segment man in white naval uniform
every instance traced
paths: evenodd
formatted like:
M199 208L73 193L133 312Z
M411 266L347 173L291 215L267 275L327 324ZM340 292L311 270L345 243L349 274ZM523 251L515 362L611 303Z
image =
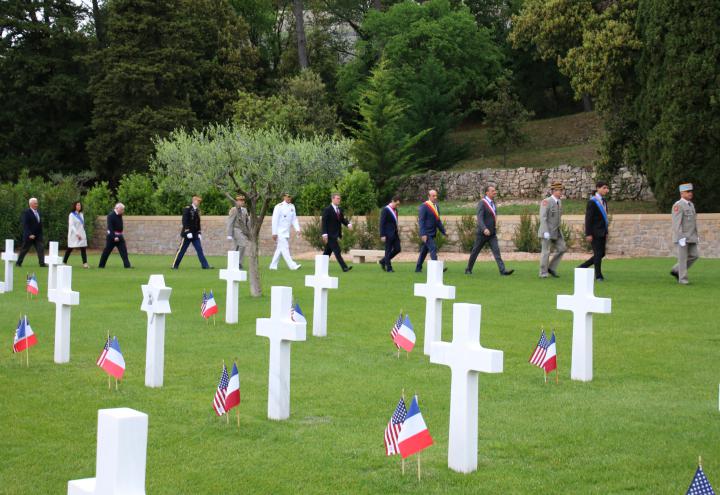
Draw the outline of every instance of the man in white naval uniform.
M274 207L272 218L272 236L276 243L276 248L269 268L272 270L277 270L280 256L282 255L286 263L291 270L296 270L302 266L294 262L290 254L289 245L289 240L292 226L299 235L300 231L300 226L296 214L295 208L292 202L292 198L289 193L285 193L281 202Z

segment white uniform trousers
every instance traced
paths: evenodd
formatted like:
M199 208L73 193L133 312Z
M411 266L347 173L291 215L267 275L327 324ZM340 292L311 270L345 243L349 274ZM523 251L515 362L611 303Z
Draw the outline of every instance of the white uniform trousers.
M276 248L269 268L272 270L276 270L278 268L278 264L281 254L286 263L291 270L296 270L299 266L292 258L290 254L289 243L289 238L278 236Z

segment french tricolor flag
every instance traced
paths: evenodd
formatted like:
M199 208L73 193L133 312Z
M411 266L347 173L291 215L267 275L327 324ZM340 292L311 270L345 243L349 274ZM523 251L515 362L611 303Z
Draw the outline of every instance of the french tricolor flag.
M19 322L15 333L13 345L13 352L16 353L21 352L37 344L37 339L31 328L26 315Z
M406 315L405 319L396 335L395 335L393 339L396 345L401 348L408 352L412 351L415 344L416 338L413 327L410 321L409 316Z
M236 363L233 363L232 371L230 376L226 393L225 406L225 410L228 411L235 407L239 406L240 402L240 386L239 375Z
M411 455L421 451L433 444L433 440L430 435L419 408L417 400L417 396L414 396L410 409L408 412L398 437L398 444L401 455L403 459Z
M33 295L38 295L39 291L39 288L37 280L35 274L33 274L27 278L26 289L27 292Z
M113 337L112 341L108 338L101 354L96 363L100 367L109 374L117 379L122 379L125 369L125 362L121 352L117 337Z
M554 331L547 347L546 355L542 365L546 373L557 369L556 346L555 336Z

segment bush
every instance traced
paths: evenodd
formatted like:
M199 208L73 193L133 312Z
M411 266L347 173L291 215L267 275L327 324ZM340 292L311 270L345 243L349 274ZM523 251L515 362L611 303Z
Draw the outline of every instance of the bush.
M321 237L321 219L319 216L315 216L301 229L301 237L307 242L316 250L323 251L325 247ZM343 237L340 241L340 247L342 252L345 253L355 246L357 239L356 231L347 229L343 233ZM350 222L352 222L351 218L347 217ZM354 230L356 227L354 224L353 226Z
M16 244L16 251L19 247L19 243L21 239L22 229L20 223L20 216L23 209L27 207L27 201L30 197L26 197L12 184L7 183L0 185L0 211L2 211L2 215L0 215L0 240L9 239L14 239ZM4 251L4 242L2 242L1 250Z
M561 232L565 241L567 250L571 250L574 245L576 240L574 233L572 229L569 225L564 222L561 222L560 229Z
M419 249L424 245L420 237L419 230L419 224L415 223L410 237L413 244ZM443 236L440 232L435 238L435 241L438 252L446 245L451 244L447 236Z
M467 253L471 252L476 238L477 228L475 215L463 215L460 220L456 222L456 226L458 233L458 242L460 247L463 252Z
M156 189L151 179L147 175L139 173L130 173L122 176L117 191L117 200L125 205L127 214L132 215L153 215L157 214L158 208L156 201L155 191Z
M70 177L65 177L55 184L48 185L42 194L40 206L41 211L44 215L43 226L43 234L45 242L54 241L58 241L61 247L65 247L67 243L68 223L68 217L73 202L81 200L81 192L76 182Z
M201 207L201 211L203 215L219 215L224 216L228 215L229 209L233 206L227 197L215 187L212 187L205 191L199 194L203 199ZM187 198L183 207L189 205L191 201L191 198ZM176 212L170 214L178 214L183 210L179 210Z
M296 201L296 208L298 215L320 215L322 209L330 203L331 186L326 183L311 183L302 187Z
M87 234L88 242L92 240L95 224L95 219L99 216L106 216L112 209L116 202L107 182L103 181L96 184L88 191L83 199L83 208L85 220L85 229Z
M338 191L342 196L343 204L343 208L352 214L363 215L377 208L378 196L373 182L367 172L357 169L345 175L338 184Z
M539 224L535 216L527 214L521 215L520 223L516 228L515 232L512 239L518 251L533 253L537 253L541 251L541 245L540 240L537 235Z
M361 222L356 226L354 228L356 232L357 242L357 247L360 249L384 249L384 245L379 236L379 211L376 209L366 214L365 221Z

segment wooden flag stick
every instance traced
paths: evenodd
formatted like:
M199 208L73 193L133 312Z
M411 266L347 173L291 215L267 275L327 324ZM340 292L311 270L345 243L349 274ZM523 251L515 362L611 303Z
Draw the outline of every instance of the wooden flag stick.
M239 405L236 407L237 411L237 423L238 429L240 426L240 418L239 409Z
M214 313L213 318L213 325L216 326L216 316Z
M559 373L557 367L556 369L556 384L560 383L559 382Z
M115 390L118 391L118 380L119 379L115 378Z
M698 464L701 469L702 467L702 459L700 455L698 458Z
M420 459L420 455L418 452L417 459L417 471L418 481L421 481L421 468Z
M108 376L108 389L110 390L112 389L111 382L111 377L109 373ZM110 332L108 329L107 334L107 338L106 345L109 345Z

